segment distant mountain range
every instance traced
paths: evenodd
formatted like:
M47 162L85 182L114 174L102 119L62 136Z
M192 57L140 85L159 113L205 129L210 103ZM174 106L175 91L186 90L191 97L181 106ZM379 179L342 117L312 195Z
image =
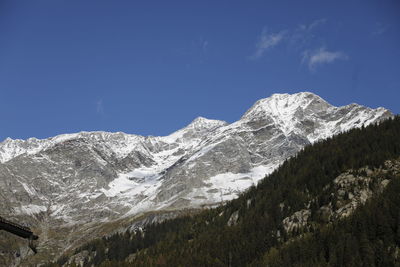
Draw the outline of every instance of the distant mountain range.
M149 212L160 211L177 211L218 205L234 198L273 171L288 158L295 155L305 146L349 130L379 122L393 116L391 112L383 108L373 109L356 104L339 107L332 106L317 95L307 92L293 94L276 94L258 101L236 122L229 124L223 121L198 118L184 128L164 137L147 137L123 133L89 132L62 135L42 140L34 138L23 140L7 139L0 144L0 216L26 222L40 233L39 250L56 255L61 251L76 246L76 238L70 236L78 234L81 239L95 236L100 226L136 217ZM64 229L62 233L53 234L60 228ZM110 230L101 229L103 234Z

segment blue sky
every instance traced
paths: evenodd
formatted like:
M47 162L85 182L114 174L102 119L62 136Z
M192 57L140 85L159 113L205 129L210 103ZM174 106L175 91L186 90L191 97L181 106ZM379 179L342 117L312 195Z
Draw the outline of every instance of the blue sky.
M314 92L336 106L354 102L372 107L383 106L398 114L400 110L400 2L395 0L299 1L180 1L25 0L0 0L0 141L8 137L25 139L30 137L45 138L59 134L93 130L116 131L146 135L166 135L184 126L198 116L234 122L258 99L267 97L274 93Z

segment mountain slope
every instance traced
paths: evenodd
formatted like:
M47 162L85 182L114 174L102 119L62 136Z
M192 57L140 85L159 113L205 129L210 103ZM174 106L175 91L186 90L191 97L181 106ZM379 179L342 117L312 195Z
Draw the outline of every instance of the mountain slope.
M205 211L198 215L184 217L149 226L132 233L120 234L94 241L75 251L74 256L69 255L70 262L74 261L79 254L88 267L92 263L104 266L244 266L248 264L255 266L339 266L397 266L400 262L400 235L400 199L398 193L400 189L400 117L379 124L341 134L328 140L307 147L296 156L287 161L258 185L231 202L217 208ZM58 263L62 264L69 258L65 258Z
M254 266L289 266L293 265L300 266L398 266L400 263L400 259L399 255L400 251L400 197L400 181L398 172L397 177L390 182L381 194L372 198L363 206L356 210L354 214L340 221L319 228L313 232L304 234L298 238L291 242L287 242L281 246L269 250L264 256L262 260L253 263Z
M121 133L89 132L62 135L42 140L32 138L24 141L7 139L0 144L0 209L3 217L23 221L40 233L39 252L56 256L61 251L75 247L82 241L106 233L101 227L118 221L114 228L118 229L120 221L125 221L150 211L170 211L216 205L232 199L270 173L286 159L294 155L306 145L350 129L375 123L393 116L388 110L382 108L372 109L354 104L342 107L334 107L312 93L275 94L254 104L241 119L231 124L199 117L186 127L166 137L146 137Z

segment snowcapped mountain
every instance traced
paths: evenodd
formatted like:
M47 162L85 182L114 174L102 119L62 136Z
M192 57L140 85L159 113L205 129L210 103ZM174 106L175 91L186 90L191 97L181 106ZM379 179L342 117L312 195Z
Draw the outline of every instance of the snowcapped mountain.
M70 227L111 221L157 210L179 210L185 208L197 208L207 205L215 205L234 198L242 191L254 184L271 172L287 158L294 155L306 145L350 129L367 125L391 117L393 113L383 108L373 109L355 104L339 107L332 106L314 93L303 92L295 94L276 94L258 101L237 121L231 124L221 121L199 117L186 127L164 137L147 137L122 133L88 132L61 135L47 139L12 140L8 138L0 144L0 215L7 217L29 216L41 227L42 235L41 242L45 247L48 234L53 228Z

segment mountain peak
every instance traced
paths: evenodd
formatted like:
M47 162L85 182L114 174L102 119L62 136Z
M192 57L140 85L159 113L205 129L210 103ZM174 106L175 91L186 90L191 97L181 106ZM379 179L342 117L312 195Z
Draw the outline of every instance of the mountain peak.
M301 92L293 94L274 94L267 98L261 99L256 102L244 115L241 119L252 119L255 117L263 117L267 115L284 118L290 116L291 116L299 110L304 110L310 108L314 110L321 109L327 109L333 107L320 97L317 95L310 92Z
M311 92L307 91L302 91L304 92L292 93L294 94L284 93L275 93L273 94L269 97L267 98L280 98L297 97L318 97L319 99L319 96Z
M201 136L205 135L204 134L216 129L217 128L227 125L228 123L224 121L208 119L200 116L196 118L193 121L185 127L167 136L163 137L163 140L169 142L175 142L183 138L195 138Z
M274 94L267 98L257 101L244 115L240 121L254 128L258 128L264 124L273 125L283 133L287 137L293 134L299 134L307 138L309 143L355 127L367 126L371 123L375 122L380 118L386 118L393 115L387 109L372 109L354 103L346 106L340 107L333 106L317 95L309 92L300 92L293 94Z
M196 118L186 127L184 128L192 128L196 130L203 130L217 127L222 126L228 124L224 121L209 119L200 116Z

